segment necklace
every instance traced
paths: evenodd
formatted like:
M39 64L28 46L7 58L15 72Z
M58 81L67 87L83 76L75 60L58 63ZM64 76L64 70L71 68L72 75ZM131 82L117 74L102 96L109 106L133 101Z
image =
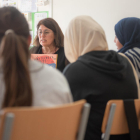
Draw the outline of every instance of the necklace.
M57 51L59 51L57 50L60 48L56 47L52 50L48 49L50 51L46 51L45 47L42 47L42 53L45 54L53 54Z

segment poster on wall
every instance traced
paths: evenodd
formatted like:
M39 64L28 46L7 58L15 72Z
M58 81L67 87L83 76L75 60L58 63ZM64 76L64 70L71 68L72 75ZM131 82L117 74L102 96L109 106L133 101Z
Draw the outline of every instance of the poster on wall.
M17 8L17 0L2 0L1 6L3 7L4 6L12 6Z
M32 21L33 35L34 33L33 37L35 37L37 34L37 25L39 21L45 18L47 18L49 13L47 12L49 11L40 11L42 12L38 12L32 13Z
M20 0L20 11L23 12L37 12L37 7L35 3L38 1L36 0Z

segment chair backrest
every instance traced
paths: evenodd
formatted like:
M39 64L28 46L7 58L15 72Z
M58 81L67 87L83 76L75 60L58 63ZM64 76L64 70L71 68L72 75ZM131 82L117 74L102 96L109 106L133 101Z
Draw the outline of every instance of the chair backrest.
M111 100L107 103L106 107L103 120L102 125L102 133L104 133L104 135L118 135L125 134L129 133L129 130L127 121L124 108L123 100ZM137 116L139 128L140 130L140 99L135 99L134 102Z
M122 53L118 53L121 55L126 58L129 62L132 68L133 72L136 82L138 93L138 97L140 100L140 86L139 79L137 75L136 71L132 63L128 57L124 54Z
M74 140L78 139L79 140L83 140L84 135L88 118L90 107L89 103L88 105L85 100L81 100L76 102L61 106L57 107L47 108L26 107L14 108L7 108L1 111L0 135L0 139L3 140ZM79 133L77 132L80 131Z

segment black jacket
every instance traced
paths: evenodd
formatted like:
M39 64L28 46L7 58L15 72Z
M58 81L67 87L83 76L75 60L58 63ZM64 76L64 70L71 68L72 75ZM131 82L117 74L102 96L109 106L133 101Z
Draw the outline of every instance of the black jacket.
M88 124L86 133L85 138L85 140L101 140L101 129L102 121L106 105L107 102L112 99L133 99L138 98L138 94L137 87L135 79L132 68L127 59L113 51L93 51L79 57L77 61L73 63L68 67L64 73L68 81L75 101L82 99L86 99L91 105L91 109ZM129 135L125 135L121 136L112 137L110 138L114 140L119 138L119 140L123 139L128 140L129 140Z

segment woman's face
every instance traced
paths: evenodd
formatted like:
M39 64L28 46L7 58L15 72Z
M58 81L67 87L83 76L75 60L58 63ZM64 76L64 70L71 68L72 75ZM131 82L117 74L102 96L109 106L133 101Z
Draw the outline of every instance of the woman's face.
M117 37L115 36L114 42L115 42L118 50L120 50L123 46L119 41Z
M38 28L38 33L39 43L44 47L48 47L52 45L54 45L54 41L55 37L54 32L50 29L43 25L40 25L39 30Z

